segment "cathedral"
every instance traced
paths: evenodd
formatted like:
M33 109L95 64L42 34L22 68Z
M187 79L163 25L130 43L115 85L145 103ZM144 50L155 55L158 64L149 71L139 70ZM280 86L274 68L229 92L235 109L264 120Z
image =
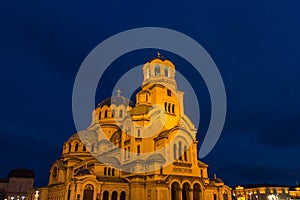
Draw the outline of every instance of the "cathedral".
M50 170L49 182L47 186L35 189L33 193L41 200L231 200L231 188L225 185L223 181L215 176L211 178L208 177L208 165L198 160L196 135L197 131L195 127L184 111L184 92L178 90L175 78L175 64L158 54L155 58L145 63L141 70L144 76L140 89L136 95L136 103L122 96L119 89L117 94L100 102L91 115L92 121L89 127L71 136L63 145L62 155L53 164Z

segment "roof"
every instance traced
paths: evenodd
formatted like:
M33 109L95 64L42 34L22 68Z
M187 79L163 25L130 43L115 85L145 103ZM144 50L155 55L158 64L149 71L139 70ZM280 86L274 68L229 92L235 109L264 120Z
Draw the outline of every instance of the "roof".
M29 169L21 168L17 169L15 169L10 171L8 175L9 178L13 177L26 178L35 178L35 175L33 171Z
M135 107L130 110L130 114L131 116L136 115L144 115L148 114L152 107L149 105L139 105Z
M107 106L109 107L110 106L113 104L117 106L122 105L133 107L134 105L134 104L131 100L126 98L122 96L113 96L108 98L107 98L100 102L97 107L100 107L101 108L106 105Z
M95 141L97 141L97 133L95 131L91 130L85 130L81 131L72 135L67 141L67 142L71 142L75 140L86 140L90 142Z
M161 55L160 54L159 52L157 55L158 56L153 58L149 61L147 62L149 63L153 63L162 64L170 67L175 69L175 66L172 62Z

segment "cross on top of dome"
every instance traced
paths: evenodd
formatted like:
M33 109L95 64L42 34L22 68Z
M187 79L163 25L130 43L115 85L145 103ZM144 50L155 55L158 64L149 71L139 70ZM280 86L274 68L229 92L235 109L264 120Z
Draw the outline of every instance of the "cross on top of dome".
M119 89L118 88L116 92L118 97L122 96L121 95L121 90Z

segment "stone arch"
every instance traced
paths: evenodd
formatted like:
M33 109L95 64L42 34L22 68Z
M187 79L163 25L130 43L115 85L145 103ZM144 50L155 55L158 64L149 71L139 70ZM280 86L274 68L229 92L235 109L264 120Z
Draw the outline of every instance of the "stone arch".
M106 189L103 193L102 198L102 200L109 200L109 193Z
M174 180L171 184L171 200L179 200L181 195L181 191L179 182L175 181Z
M182 186L182 200L191 200L191 196L190 194L191 188L191 184L189 182L185 182Z
M201 185L198 183L194 183L193 186L193 200L201 200Z
M83 200L93 200L94 192L94 186L90 184L86 184L88 185L85 185L83 193Z
M123 190L120 194L120 200L126 200L126 192L124 191Z
M117 200L118 195L117 191L113 191L111 196L111 200Z

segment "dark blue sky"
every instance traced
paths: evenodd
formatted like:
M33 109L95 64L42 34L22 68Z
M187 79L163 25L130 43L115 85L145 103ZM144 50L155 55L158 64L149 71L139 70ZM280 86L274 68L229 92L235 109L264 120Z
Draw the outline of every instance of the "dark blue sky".
M220 139L211 153L202 160L210 164L210 174L215 173L229 185L267 182L277 184L295 184L296 178L291 175L295 171L300 182L300 132L298 127L300 118L300 55L300 2L289 0L284 1L264 0L240 1L236 0L224 1L219 0L201 1L92 1L85 2L62 1L11 1L1 2L0 13L1 26L0 31L0 87L1 93L0 132L1 138L0 149L1 155L0 176L5 177L11 168L25 167L33 169L36 174L36 186L47 185L50 166L60 155L63 142L75 132L71 109L73 84L77 72L83 60L92 49L108 37L125 30L133 28L151 26L170 28L182 32L199 42L209 53L219 68L225 84L228 101L228 109L226 123ZM207 125L209 117L209 101L205 87L197 82L201 78L189 76L190 82L194 84L198 96L203 96L201 115L203 131ZM153 57L156 50L132 52L120 58L115 64L121 63L124 67L142 63ZM178 70L183 74L188 75L193 73L184 67L185 63L174 55L164 52L175 64L179 64ZM110 94L109 88L98 90L96 102ZM116 78L111 76L108 69L107 75L102 81L110 81L112 86ZM119 71L112 67L111 73ZM199 129L199 140L203 137Z

